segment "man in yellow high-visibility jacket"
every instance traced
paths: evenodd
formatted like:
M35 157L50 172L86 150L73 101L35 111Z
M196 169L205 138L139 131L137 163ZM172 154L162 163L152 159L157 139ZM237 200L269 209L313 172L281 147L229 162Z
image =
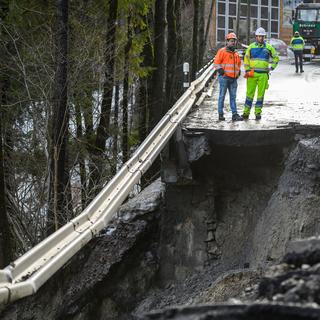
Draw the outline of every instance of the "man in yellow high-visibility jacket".
M294 53L295 59L296 74L297 72L298 74L298 68L300 64L300 73L302 73L304 72L303 67L303 51L305 43L304 39L301 37L298 31L297 30L294 34L294 35L290 42L290 45ZM298 61L299 59L299 63Z
M246 99L243 114L243 119L248 119L257 87L258 89L257 98L255 106L255 112L256 120L260 120L261 116L265 91L268 87L269 73L276 68L279 60L279 57L276 51L269 43L265 42L266 31L260 27L255 31L256 40L254 43L250 44L246 51L244 59L244 65L246 73L244 77L247 78L247 84Z

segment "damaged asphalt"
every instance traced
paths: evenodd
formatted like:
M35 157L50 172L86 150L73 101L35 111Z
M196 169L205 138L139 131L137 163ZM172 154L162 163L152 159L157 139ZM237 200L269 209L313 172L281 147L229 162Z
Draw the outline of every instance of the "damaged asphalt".
M190 130L208 129L213 130L240 131L272 130L284 128L293 124L316 126L320 126L320 62L314 62L305 63L305 72L296 74L294 65L288 60L282 60L276 69L271 72L268 91L266 91L262 115L262 119L259 121L254 120L254 110L251 110L251 114L248 121L238 122L232 122L229 104L228 94L226 95L225 104L225 111L226 121L218 121L217 103L218 91L215 89L199 108L194 108L184 123L184 128ZM246 81L241 75L238 81L237 101L238 113L242 114L244 104L246 95ZM242 75L245 73L242 69Z

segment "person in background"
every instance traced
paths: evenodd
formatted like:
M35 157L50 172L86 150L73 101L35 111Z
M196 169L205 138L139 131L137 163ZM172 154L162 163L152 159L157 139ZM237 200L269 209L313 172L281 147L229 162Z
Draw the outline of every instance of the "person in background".
M268 87L269 75L276 67L279 61L279 57L275 49L268 43L265 40L266 33L264 29L260 27L255 32L256 41L254 43L250 44L246 51L244 58L245 75L244 76L247 80L247 86L246 97L243 114L242 116L245 120L249 118L250 112L255 94L257 87L258 89L257 98L255 106L255 116L256 120L260 120L261 116L265 92Z
M230 106L232 114L232 121L239 121L243 120L241 116L237 113L236 99L237 87L237 80L240 75L240 70L241 62L240 57L236 50L237 38L236 33L229 33L226 37L226 46L222 48L217 52L214 63L216 71L218 72L219 88L218 111L218 117L219 121L225 121L224 112L224 104L225 96L228 89L229 92L230 102Z
M303 67L303 51L305 43L304 39L301 37L298 31L297 30L294 34L294 35L290 42L290 45L294 53L295 61L296 73L298 73L299 66L300 64L300 73L302 73L304 72Z

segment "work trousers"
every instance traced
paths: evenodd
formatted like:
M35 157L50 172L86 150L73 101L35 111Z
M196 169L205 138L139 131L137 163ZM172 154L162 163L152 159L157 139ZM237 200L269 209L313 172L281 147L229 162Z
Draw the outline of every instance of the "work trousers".
M260 73L254 72L254 77L251 77L247 78L247 84L246 99L243 114L249 116L251 108L253 104L254 96L255 96L256 88L258 88L257 98L255 106L255 115L261 115L262 111L263 103L265 92L265 91L268 87L268 81L269 77L268 73Z
M298 72L298 68L300 64L300 72L304 71L303 70L303 51L301 50L295 50L294 52L295 62L296 72Z
M218 77L220 89L219 88L218 108L218 112L219 114L223 114L225 96L228 89L229 92L230 102L230 107L233 115L237 113L236 99L237 87L237 79L220 75Z

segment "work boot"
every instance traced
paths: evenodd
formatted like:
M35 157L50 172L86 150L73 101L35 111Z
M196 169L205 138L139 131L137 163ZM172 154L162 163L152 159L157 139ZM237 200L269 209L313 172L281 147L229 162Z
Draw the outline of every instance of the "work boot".
M255 117L256 120L261 120L261 115L260 114L256 115L256 119Z
M232 121L243 121L243 117L236 113L232 115Z
M248 120L249 116L248 114L242 114L242 119L244 120Z
M305 70L300 70L300 73L303 73L304 71Z
M223 114L219 114L219 121L224 121L225 119L224 115Z

